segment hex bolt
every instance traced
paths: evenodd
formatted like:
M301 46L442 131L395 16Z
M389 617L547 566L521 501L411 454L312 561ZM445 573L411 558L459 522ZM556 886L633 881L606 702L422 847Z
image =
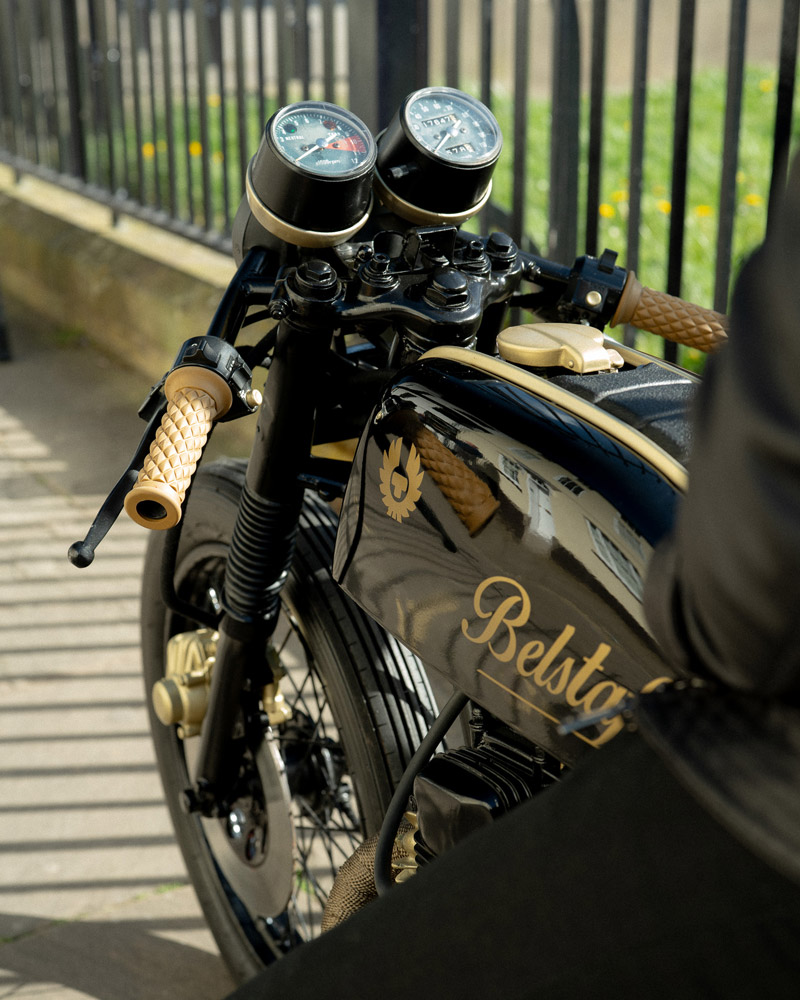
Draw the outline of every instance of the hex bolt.
M303 261L298 267L294 276L290 281L295 290L305 297L321 301L331 299L335 296L337 287L337 278L333 267L324 260L313 258Z
M496 232L491 234L488 240L486 248L487 252L494 260L494 265L501 268L508 267L516 258L517 252L517 248L511 237L504 233Z
M280 299L273 302L269 305L269 313L271 318L277 320L283 319L288 315L289 307L285 300Z
M467 278L455 268L446 268L434 274L426 291L425 298L430 304L440 308L452 309L466 304L469 298L469 284Z
M297 273L299 278L304 282L310 285L321 286L329 286L335 282L335 274L332 267L326 262L319 259L312 259L303 262L299 265Z

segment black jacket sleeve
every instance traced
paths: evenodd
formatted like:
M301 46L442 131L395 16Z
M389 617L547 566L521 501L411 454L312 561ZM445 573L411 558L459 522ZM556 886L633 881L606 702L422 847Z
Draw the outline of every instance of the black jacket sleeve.
M655 554L648 577L644 603L650 624L670 659L684 669L711 676L735 688L800 704L800 308L800 170L795 162L783 207L765 242L744 267L737 283L732 306L729 344L710 363L698 398L688 493L680 511L674 535Z

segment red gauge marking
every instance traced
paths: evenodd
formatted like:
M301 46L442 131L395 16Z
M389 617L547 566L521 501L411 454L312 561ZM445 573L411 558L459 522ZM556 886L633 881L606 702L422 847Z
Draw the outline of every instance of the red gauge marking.
M326 145L325 148L329 148L352 151L353 152L366 152L366 145L363 139L357 136L352 136L336 140L331 143Z

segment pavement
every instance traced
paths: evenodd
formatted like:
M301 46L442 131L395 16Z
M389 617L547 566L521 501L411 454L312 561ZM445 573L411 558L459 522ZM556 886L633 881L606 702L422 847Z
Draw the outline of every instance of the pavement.
M67 546L84 535L100 503L128 461L144 427L135 411L149 386L140 375L122 369L75 333L43 328L6 301L12 358L0 367L0 996L44 1000L217 1000L234 986L203 920L173 837L149 739L138 650L139 576L147 532L121 518L99 549L92 567L77 571L66 559Z

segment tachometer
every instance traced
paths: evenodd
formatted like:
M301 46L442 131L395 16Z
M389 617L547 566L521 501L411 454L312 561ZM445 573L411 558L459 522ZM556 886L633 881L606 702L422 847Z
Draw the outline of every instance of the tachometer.
M268 121L258 150L249 164L246 181L248 202L254 217L265 229L282 239L300 246L316 247L334 245L347 239L363 226L369 213L373 169L376 157L375 142L367 127L352 113L329 103L307 101L291 105L280 110Z
M456 89L444 87L428 87L410 94L383 134L379 137L376 176L376 187L381 200L398 215L410 221L424 224L443 221L462 222L478 211L488 199L491 188L491 176L502 147L502 133L491 111L473 97Z

